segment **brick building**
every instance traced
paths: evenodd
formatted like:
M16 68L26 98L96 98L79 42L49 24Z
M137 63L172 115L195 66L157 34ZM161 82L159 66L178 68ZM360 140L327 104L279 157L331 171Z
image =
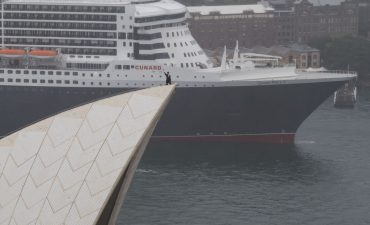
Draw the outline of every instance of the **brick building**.
M240 46L249 47L256 45L262 45L269 46L275 44L276 32L274 18L274 9L268 6L260 4L255 5L212 6L187 7L191 16L189 26L194 37L203 48L212 49L222 46L233 47L237 39L239 41Z
M190 17L190 28L195 38L203 48L212 49L224 46L233 47L238 39L241 47L251 47L256 45L271 46L277 44L306 43L313 39L320 37L357 36L359 29L359 9L357 1L362 0L342 0L342 2L334 5L321 5L313 4L311 0L301 0L297 1L285 0L270 0L270 3L263 1L255 5L213 6L199 6L189 7ZM360 30L366 37L370 30L370 4L363 4L362 11L362 19L360 23Z
M296 41L306 43L314 38L330 36L331 37L346 36L350 35L353 36L357 36L358 32L358 5L351 1L345 1L338 5L322 5L316 6L307 0L301 0L301 2L294 5L294 9L296 28L295 32L296 36Z
M367 0L358 0L359 2L359 35L363 36L364 37L370 38L370 2Z

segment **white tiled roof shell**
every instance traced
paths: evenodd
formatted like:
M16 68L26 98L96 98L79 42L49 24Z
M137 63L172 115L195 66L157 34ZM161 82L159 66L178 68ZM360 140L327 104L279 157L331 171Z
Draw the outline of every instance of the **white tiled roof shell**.
M67 111L34 124L0 140L0 225L11 224L22 225L31 224L44 225L90 225L95 224L118 180L122 175L140 143L148 133L150 127L154 126L173 91L174 86L164 86L125 94L105 99Z

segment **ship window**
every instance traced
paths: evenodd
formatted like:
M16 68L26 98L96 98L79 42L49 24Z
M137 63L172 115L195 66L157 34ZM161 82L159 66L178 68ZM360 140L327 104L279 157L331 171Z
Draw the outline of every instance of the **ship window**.
M21 71L20 70L16 70L16 74L21 74Z
M65 80L64 83L66 84L70 84L70 81L69 80Z
M121 39L126 39L126 33L122 32L119 32L118 34L118 38Z
M61 80L57 80L56 82L57 84L61 84L62 83Z
M13 82L13 79L12 78L8 78L8 82Z
M126 46L126 42L123 42L123 46L125 47Z
M24 81L23 79L24 83L29 83L29 79L24 79Z
M184 53L184 57L187 57L186 53Z
M122 69L122 65L117 65L116 64L115 69Z
M130 70L130 65L123 65L123 69L126 70Z
M29 74L29 71L28 70L24 70L23 73L25 74Z
M48 75L53 75L53 71L48 71Z
M45 80L41 79L40 82L41 83L45 83Z
M182 69L184 65L182 62L181 65Z
M77 80L73 80L73 84L78 84L78 81Z
M54 81L52 80L48 80L49 85L50 84L54 83Z
M61 75L63 73L61 71L57 71L56 74L57 75Z
M8 70L8 74L12 74L14 72L12 70Z
M32 79L32 83L37 83L37 80L36 79Z
M4 82L4 78L0 78L0 82Z
M191 67L194 67L194 65L195 64L191 63Z
M4 70L0 70L0 73L4 73Z
M32 74L35 75L37 74L37 71L32 71Z
M78 74L78 72L73 72L73 76L77 76Z
M189 65L190 64L186 63L186 67L189 67Z
M45 71L40 71L40 75L45 75Z
M174 55L174 53L171 54L172 58L176 57Z
M167 47L170 47L170 43L167 43Z
M16 79L15 82L19 83L20 81L21 83L21 79Z

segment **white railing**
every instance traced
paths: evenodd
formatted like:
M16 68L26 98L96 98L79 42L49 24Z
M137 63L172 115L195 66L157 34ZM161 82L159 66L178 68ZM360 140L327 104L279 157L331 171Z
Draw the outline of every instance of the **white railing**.
M357 75L357 72L353 71L343 70L319 70L317 71L313 70L309 71L311 70L301 69L296 69L296 72L299 73L323 73L340 74Z

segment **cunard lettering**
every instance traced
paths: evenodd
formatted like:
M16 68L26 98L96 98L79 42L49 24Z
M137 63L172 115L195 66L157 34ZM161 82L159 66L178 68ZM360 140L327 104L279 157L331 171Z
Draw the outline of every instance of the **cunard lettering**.
M154 66L148 65L150 66L146 65L136 65L135 68L137 70L153 70L151 71L156 70L160 70L162 69L161 66Z

